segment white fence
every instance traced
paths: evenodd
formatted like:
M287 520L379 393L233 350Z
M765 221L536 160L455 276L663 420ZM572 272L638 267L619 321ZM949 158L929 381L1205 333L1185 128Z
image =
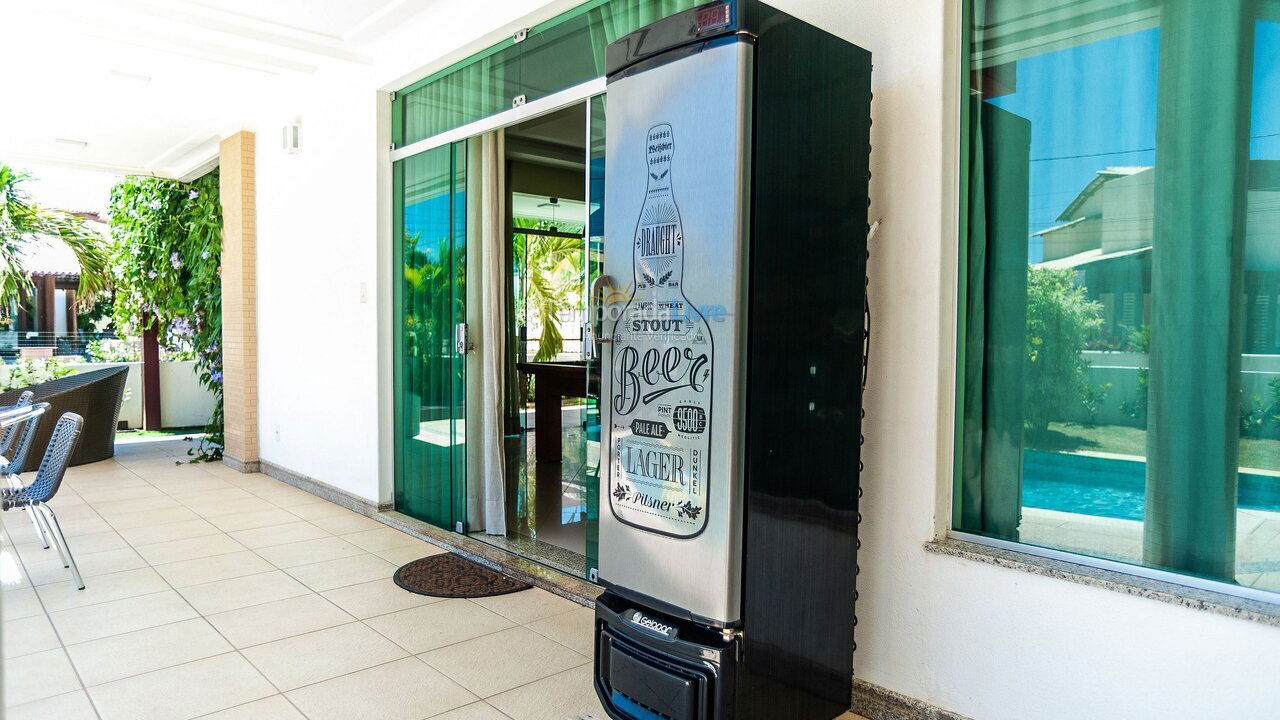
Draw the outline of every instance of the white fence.
M215 395L198 381L195 361L162 361L160 365L161 413L162 425L167 428L204 426L211 418L215 402ZM143 386L141 362L124 363L68 363L67 366L79 373L114 365L128 365L129 371L126 386L126 396L121 409L120 420L128 422L128 428L140 428L143 424Z
M1133 403L1139 396L1139 371L1149 365L1146 353L1098 351L1084 351L1083 356L1091 364L1088 373L1089 383L1095 387L1110 385L1106 398L1100 405L1096 418L1097 424L1139 425L1138 421L1129 416L1123 409L1123 403ZM1246 405L1255 397L1260 398L1262 407L1269 406L1272 396L1268 383L1272 380L1280 377L1280 355L1262 355L1244 354L1241 361L1243 397ZM1078 419L1085 420L1083 409Z

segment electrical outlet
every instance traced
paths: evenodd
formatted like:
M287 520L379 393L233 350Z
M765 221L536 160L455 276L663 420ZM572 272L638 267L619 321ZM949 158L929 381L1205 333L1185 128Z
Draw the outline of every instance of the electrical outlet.
M275 424L273 428L274 441L279 442L281 439L281 427L279 424Z
M368 300L368 287L367 282L359 282L359 302L362 304L367 304Z

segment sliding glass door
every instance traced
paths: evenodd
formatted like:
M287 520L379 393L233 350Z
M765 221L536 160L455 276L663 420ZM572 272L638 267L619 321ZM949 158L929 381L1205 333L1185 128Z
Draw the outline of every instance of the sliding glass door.
M466 392L465 362L466 190L466 142L449 144L397 161L393 167L395 229L394 365L395 403L395 501L397 510L434 525L455 529L466 516L466 455L465 440Z

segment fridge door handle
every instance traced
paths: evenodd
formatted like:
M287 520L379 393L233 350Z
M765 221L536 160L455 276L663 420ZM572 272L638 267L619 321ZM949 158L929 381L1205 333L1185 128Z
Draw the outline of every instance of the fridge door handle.
M603 312L606 304L604 299L614 288L611 276L601 274L593 281L588 296L587 320L584 326L584 357L588 360L598 360L602 357L600 345L610 343L612 338L603 337Z

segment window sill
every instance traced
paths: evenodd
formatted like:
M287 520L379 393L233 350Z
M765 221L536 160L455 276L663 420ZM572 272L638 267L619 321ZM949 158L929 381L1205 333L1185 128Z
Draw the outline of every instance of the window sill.
M948 537L925 543L926 552L962 558L1010 569L1032 573L1225 616L1280 627L1280 605L1219 592L1114 571Z

